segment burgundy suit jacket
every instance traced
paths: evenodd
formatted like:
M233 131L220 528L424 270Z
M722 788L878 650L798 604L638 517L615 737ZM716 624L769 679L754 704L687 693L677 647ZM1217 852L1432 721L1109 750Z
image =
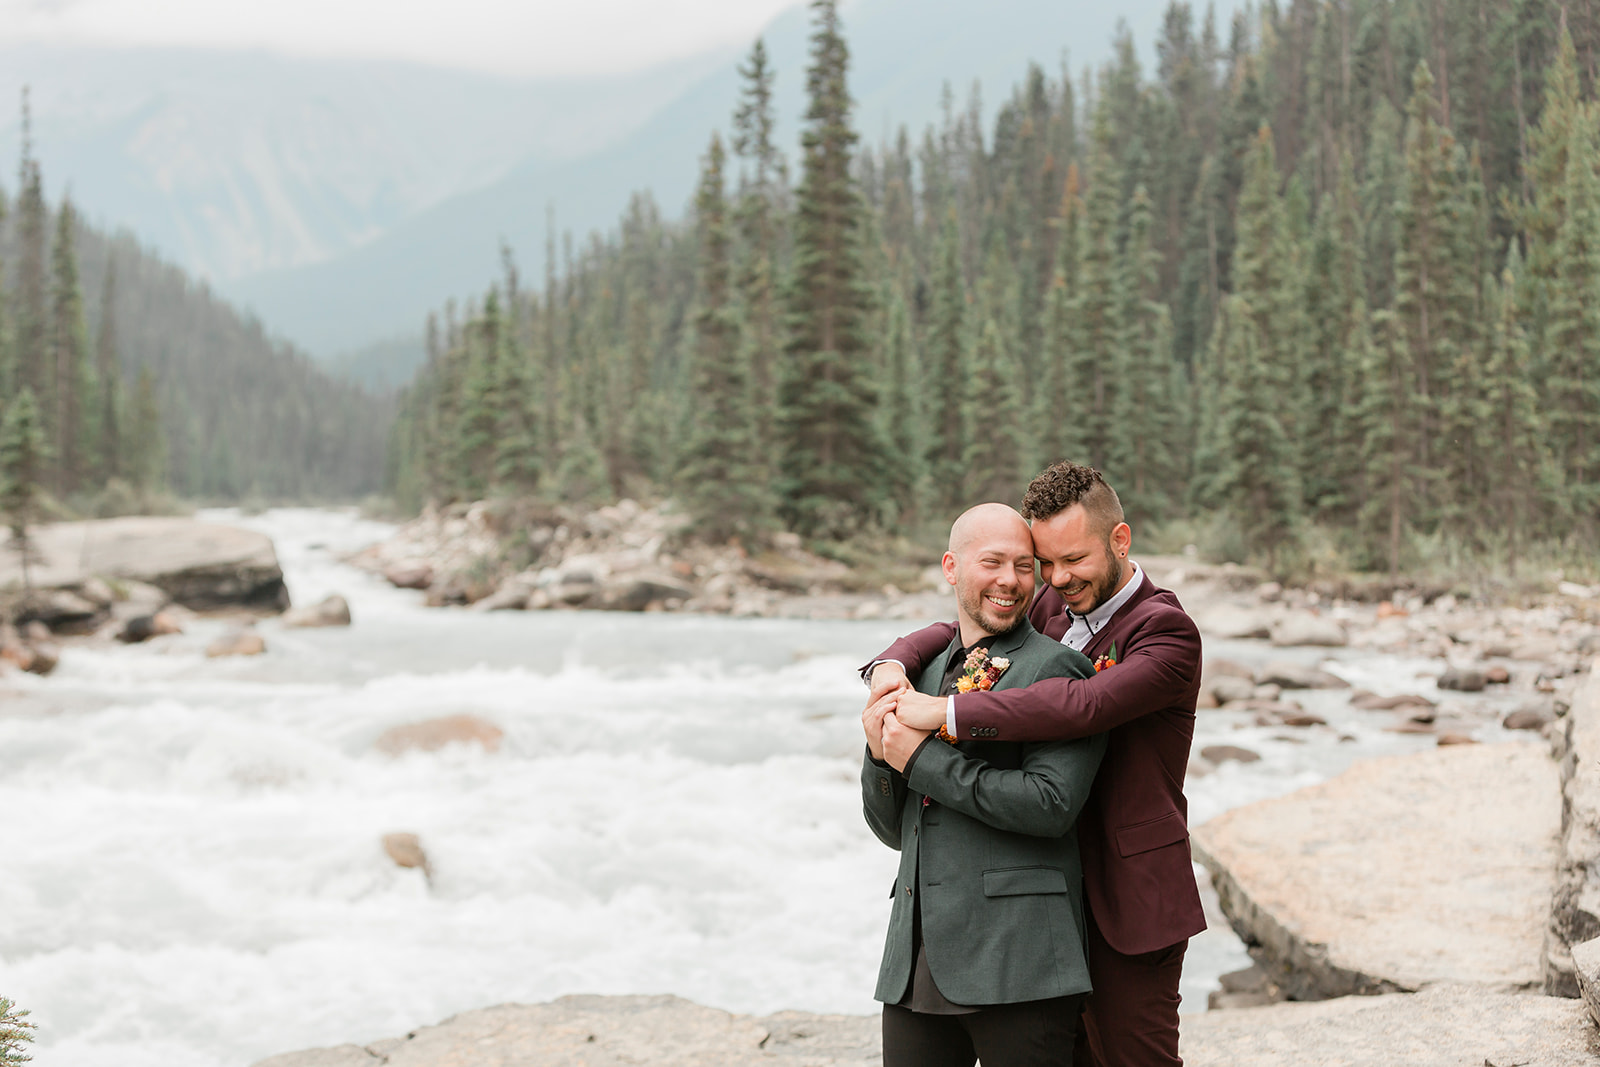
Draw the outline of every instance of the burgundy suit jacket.
M977 728L991 741L1066 741L1107 732L1107 749L1077 824L1087 897L1094 920L1111 948L1128 955L1150 952L1179 943L1207 928L1192 869L1183 786L1191 746L1201 671L1201 640L1197 629L1172 592L1156 588L1146 575L1134 594L1083 650L1094 661L1115 651L1116 662L1087 679L1046 679L1021 689L956 696L956 723L962 740L972 739ZM954 624L939 623L899 640L877 658L900 660L912 677L950 644ZM1030 607L1030 621L1046 636L1059 640L1071 623L1060 595L1047 585Z

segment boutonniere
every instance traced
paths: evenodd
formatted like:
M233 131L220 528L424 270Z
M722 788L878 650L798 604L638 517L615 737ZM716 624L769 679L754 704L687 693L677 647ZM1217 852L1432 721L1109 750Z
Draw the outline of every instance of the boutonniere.
M1115 642L1113 640L1109 653L1100 655L1093 663L1093 669L1098 673L1103 670L1116 665L1118 661L1118 653Z
M1010 659L1003 657L990 657L987 648L977 647L969 653L963 666L963 670L956 683L958 693L990 690L1010 665ZM941 725L937 733L940 739L953 744L957 739L951 736L945 726Z

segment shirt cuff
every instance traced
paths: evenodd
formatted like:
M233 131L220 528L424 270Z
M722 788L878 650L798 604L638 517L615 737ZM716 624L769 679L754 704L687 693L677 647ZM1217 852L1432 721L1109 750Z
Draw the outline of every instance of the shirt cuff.
M951 738L958 738L955 715L955 695L950 695L947 699L945 721L945 727L947 732Z
M873 672L878 665L885 663L893 663L900 667L903 673L905 673L905 667L903 662L896 659L880 659L873 661L867 665L861 673L862 681L870 687Z

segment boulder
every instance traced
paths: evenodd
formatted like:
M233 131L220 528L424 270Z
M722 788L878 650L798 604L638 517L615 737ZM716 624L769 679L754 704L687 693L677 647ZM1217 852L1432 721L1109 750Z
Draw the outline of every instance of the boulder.
M1233 604L1222 602L1201 612L1195 619L1203 634L1216 638L1233 639L1267 638L1272 630L1272 616L1263 610L1246 608Z
M73 591L62 589L38 589L23 598L13 614L18 626L35 621L54 633L82 635L93 632L108 616L108 605L94 602Z
M51 673L59 664L61 653L60 647L52 642L44 641L34 641L29 646L32 653L31 661L24 669L28 672L43 676Z
M1232 660L1224 659L1214 659L1205 661L1202 672L1203 676L1207 679L1220 676L1232 676L1251 680L1255 679L1256 673L1250 666Z
M208 658L217 658L235 656L251 656L263 654L266 650L265 641L259 634L249 629L234 629L223 634L206 647L205 653Z
M1438 677L1437 684L1439 689L1469 692L1478 692L1483 690L1487 684L1487 677L1483 669L1453 666L1448 668Z
M1205 759L1213 763L1218 764L1231 760L1243 763L1251 763L1259 761L1261 757L1258 753L1242 747L1230 745L1211 745L1201 749L1200 755Z
M396 756L411 750L433 752L452 744L477 744L487 752L497 752L504 735L503 730L491 723L471 715L460 714L392 727L380 734L373 746L385 754Z
M1305 727L1327 725L1326 720L1316 715L1303 712L1281 715L1280 722L1284 725L1295 727Z
M1385 697L1362 691L1352 696L1350 705L1361 710L1392 710L1408 707L1435 707L1435 702L1417 694L1401 694Z
M537 589L521 576L517 575L505 581L492 594L470 605L473 610L486 612L499 611L519 611L528 609L532 595Z
M385 834L382 838L382 846L385 852L397 866L408 869L421 869L427 875L431 875L431 864L416 834L407 832L394 832Z
M1465 984L1441 983L1416 993L1342 998L1312 1003L1290 1002L1236 1010L1182 1015L1179 1053L1187 1067L1283 1067L1289 1065L1336 1067L1583 1067L1596 1062L1589 1046L1593 1032L1580 1002L1490 989Z
M1211 680L1207 689L1219 704L1226 705L1232 702L1251 700L1255 693L1255 685L1247 679L1229 675L1223 675Z
M183 633L182 627L173 613L168 611L161 611L153 614L141 615L128 619L121 629L116 635L116 639L124 643L141 643L155 637Z
M381 1063L394 1067L523 1067L527 1065L602 1067L648 1064L654 1067L865 1067L881 1063L880 1016L828 1016L788 1011L757 1018L704 1007L674 996L611 996L577 995L537 1005L508 1004L462 1013L437 1024L366 1046L350 1046L283 1054L257 1063L255 1067L364 1067Z
M1497 685L1502 684L1508 684L1511 680L1510 672L1506 667L1499 665L1494 665L1485 669L1484 673L1487 684Z
M1548 700L1536 698L1525 702L1506 715L1502 722L1504 728L1510 730L1539 730L1555 719L1552 704Z
M1600 1025L1600 936L1571 946L1571 957L1580 994L1592 1019Z
M283 615L282 624L287 627L300 628L315 628L349 626L351 622L351 612L347 601L342 595L332 594L316 604L302 607L292 608Z
M391 564L385 567L382 572L383 577L397 588L425 590L434 583L434 568L426 561L404 561Z
M1327 782L1232 810L1192 830L1196 856L1211 872L1225 913L1280 986L1299 999L1415 989L1437 982L1460 981L1507 989L1525 988L1541 981L1539 955L1549 910L1561 815L1557 770L1541 744L1505 744L1434 748L1414 754L1361 761Z
M1326 617L1305 612L1297 612L1280 619L1272 628L1270 636L1272 645L1282 647L1295 646L1340 647L1348 645L1348 638L1342 625L1335 620Z
M195 610L246 609L275 612L289 606L283 576L270 539L260 533L188 518L139 516L103 520L39 525L31 536L40 561L31 574L36 587L80 590L91 577L142 582L160 588L167 596ZM14 553L0 552L0 588L21 580L20 570Z
M598 605L604 610L627 611L641 611L653 604L683 603L693 596L694 591L667 574L647 574L616 575L602 585L597 598Z
M1456 732L1448 732L1438 736L1437 744L1441 747L1450 746L1469 746L1479 744L1476 740L1467 734Z
M1261 684L1272 684L1284 689L1324 689L1349 688L1349 683L1330 672L1289 662L1274 661L1267 664L1256 673L1256 681Z

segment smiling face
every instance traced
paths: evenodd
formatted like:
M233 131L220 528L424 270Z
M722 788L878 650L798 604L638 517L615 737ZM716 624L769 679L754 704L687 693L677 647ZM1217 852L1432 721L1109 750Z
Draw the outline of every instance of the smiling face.
M1035 587L1034 560L1035 548L1026 524L1015 511L1003 505L984 505L963 515L952 531L951 549L942 560L946 580L956 588L962 643L968 646L985 636L1003 634L1015 628L1025 616Z
M1131 571L1126 562L1132 532L1126 522L1119 522L1108 531L1100 527L1095 518L1082 504L1074 504L1047 518L1033 520L1032 533L1042 578L1056 589L1073 613L1085 615L1114 596L1126 582Z

